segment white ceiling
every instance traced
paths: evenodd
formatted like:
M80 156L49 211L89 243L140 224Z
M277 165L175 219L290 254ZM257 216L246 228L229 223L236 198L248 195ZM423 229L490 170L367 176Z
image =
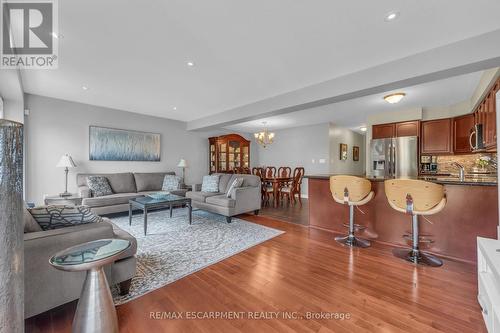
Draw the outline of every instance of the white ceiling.
M405 88L398 90L407 93L406 97L400 102L396 104L390 104L383 100L384 96L393 91L372 95L324 106L257 120L241 123L227 127L227 129L249 133L259 131L264 127L263 122L267 122L265 127L271 130L277 130L287 128L328 122L332 122L338 125L358 130L360 126L366 124L366 120L369 115L390 111L406 110L417 107L446 107L470 99L480 80L482 72L477 72Z
M457 1L453 0L427 1L400 0L302 1L278 0L269 1L199 0L128 1L122 0L74 0L59 2L59 28L64 38L60 39L59 70L27 70L22 73L26 93L30 93L187 121L199 118L364 69L500 28L500 0ZM392 10L400 10L400 19L390 23L384 22L384 15ZM186 67L186 61L195 61L196 67ZM83 85L90 87L86 92L81 89Z

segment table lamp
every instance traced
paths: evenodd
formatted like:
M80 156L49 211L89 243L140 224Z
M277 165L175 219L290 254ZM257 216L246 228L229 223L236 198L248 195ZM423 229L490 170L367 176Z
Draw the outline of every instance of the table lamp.
M180 159L180 160L177 166L180 168L182 168L182 176L181 185L184 186L185 184L185 168L189 167L188 166L187 163L185 159Z
M57 167L61 168L65 168L65 191L62 193L60 193L60 196L63 197L71 196L71 193L68 192L68 174L69 168L74 168L77 166L76 165L69 154L64 154L60 159L56 166Z

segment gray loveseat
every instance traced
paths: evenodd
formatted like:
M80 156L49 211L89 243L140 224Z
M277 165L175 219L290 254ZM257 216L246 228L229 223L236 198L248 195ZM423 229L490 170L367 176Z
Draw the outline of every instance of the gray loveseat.
M226 216L228 224L231 220L231 217L239 214L251 212L258 214L261 207L261 181L258 176L243 174L220 174L219 187L219 191L215 193L210 192L192 191L186 193L186 197L191 198L193 207L201 209ZM227 192L236 177L240 177L244 179L242 186L235 189L227 198Z
M120 293L124 294L128 293L130 283L136 272L136 260L137 242L135 238L112 223L108 218L101 222L91 223L57 229L42 231L40 227L36 230L25 230L24 237L25 319L79 298L86 274L85 272L64 272L49 266L49 258L58 252L70 247L94 240L110 238L117 238L129 240L131 244L130 248L115 262L105 268L108 281L110 285L119 283ZM24 219L25 224L37 225L30 213L26 209Z
M165 175L175 175L175 172L165 172L163 173L123 173L101 174L95 174L81 173L76 175L77 184L80 196L83 197L82 204L90 207L94 213L100 215L128 211L129 207L128 203L130 199L141 197L147 194L157 192L162 189L163 181ZM107 178L113 191L112 195L96 197L91 197L91 192L87 185L87 176L103 176ZM184 196L187 191L186 189L181 189L170 192L177 195Z

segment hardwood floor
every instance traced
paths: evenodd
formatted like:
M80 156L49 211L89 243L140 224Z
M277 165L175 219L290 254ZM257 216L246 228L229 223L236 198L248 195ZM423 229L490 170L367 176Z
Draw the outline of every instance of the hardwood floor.
M130 302L117 307L121 332L310 332L486 332L476 297L476 269L473 265L446 260L442 268L416 267L392 256L390 247L378 243L367 249L355 249L345 248L333 241L332 234L290 223L281 222L262 216L245 215L244 219L286 231L286 233ZM295 312L302 316L309 312L320 313L347 312L351 318L342 320L319 318L309 319L225 319L186 319L188 311ZM26 321L26 332L70 332L72 316L75 306L74 302ZM184 319L156 319L151 317L162 316L162 312L178 312L183 315Z
M303 225L309 225L309 207L308 199L302 198L302 207L297 203L294 205L290 205L287 203L282 204L278 207L274 206L272 200L270 205L264 206L261 208L260 215L271 218L279 220L293 223Z

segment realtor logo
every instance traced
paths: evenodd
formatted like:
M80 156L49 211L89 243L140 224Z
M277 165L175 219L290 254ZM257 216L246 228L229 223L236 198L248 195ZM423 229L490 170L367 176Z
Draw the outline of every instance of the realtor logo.
M0 67L5 68L36 69L53 69L57 68L58 62L58 45L55 33L58 27L57 22L57 4L56 0L34 0L30 1L20 0L1 0L1 7L2 20L1 29L1 55Z

